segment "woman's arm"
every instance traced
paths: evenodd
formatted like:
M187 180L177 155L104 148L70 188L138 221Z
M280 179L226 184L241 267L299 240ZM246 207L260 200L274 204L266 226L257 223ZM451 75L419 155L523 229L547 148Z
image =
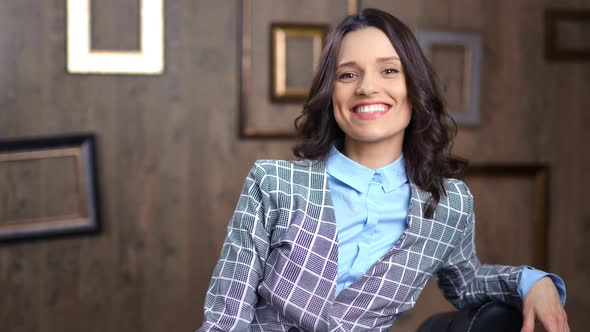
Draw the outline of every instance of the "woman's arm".
M521 274L523 267L518 267L498 265L482 265L476 256L475 245L475 217L473 211L473 198L467 189L470 201L466 205L469 210L461 242L457 245L444 265L437 273L438 284L444 295L452 304L458 308L469 306L478 306L489 301L503 302L521 309L522 301L517 291Z
M258 297L257 292L257 287L263 276L263 269L269 248L269 235L265 227L266 222L265 218L268 196L264 189L264 176L255 163L247 177L234 214L230 221L227 231L227 236L223 245L220 258L215 268L210 282L205 301L204 323L197 331L247 331L253 318Z
M473 211L473 197L469 193L471 202L467 205L470 209L461 242L454 250L446 263L437 273L438 283L445 297L458 308L469 306L479 306L488 301L495 301L510 304L522 310L524 316L523 331L533 331L535 318L540 320L548 332L569 332L567 317L562 305L562 301L554 283L550 278L545 277L535 283L525 295L524 302L519 293L519 287L524 266L519 267L496 265L481 265L475 253L475 219Z

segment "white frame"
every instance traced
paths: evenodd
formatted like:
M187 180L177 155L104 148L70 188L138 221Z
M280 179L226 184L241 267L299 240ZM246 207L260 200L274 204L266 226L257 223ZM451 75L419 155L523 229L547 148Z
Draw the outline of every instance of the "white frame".
M458 124L470 126L480 124L479 100L480 88L480 74L482 58L482 45L481 36L477 33L461 32L439 31L430 31L424 30L417 32L417 39L426 56L431 59L431 47L434 45L460 45L465 47L466 64L464 69L465 81L466 82L464 94L466 109L465 111L457 111L449 110L449 114Z
M100 1L98 0L67 0L67 69L69 73L80 74L124 74L157 75L162 73L164 69L164 23L163 0L140 0L140 50L132 51L92 50L90 46L91 32L91 24L90 1Z

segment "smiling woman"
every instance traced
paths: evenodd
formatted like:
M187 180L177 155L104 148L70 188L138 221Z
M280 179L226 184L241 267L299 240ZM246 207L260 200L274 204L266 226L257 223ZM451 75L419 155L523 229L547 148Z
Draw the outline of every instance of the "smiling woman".
M395 17L374 8L346 18L329 36L303 112L295 122L300 141L293 151L300 160L258 160L246 179L207 293L205 304L205 321L198 331L388 331L402 313L412 308L430 278L435 275L446 298L457 307L478 306L491 300L523 308L526 328L530 328L537 314L549 332L568 330L562 304L565 298L564 283L559 277L522 266L482 265L475 254L473 198L466 184L458 178L467 162L450 154L453 132L429 64L409 29Z

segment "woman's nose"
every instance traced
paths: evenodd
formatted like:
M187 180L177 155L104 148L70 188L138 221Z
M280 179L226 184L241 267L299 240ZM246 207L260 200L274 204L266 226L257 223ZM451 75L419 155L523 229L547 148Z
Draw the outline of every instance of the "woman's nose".
M377 91L376 90L376 83L374 78L369 75L365 75L360 81L358 86L356 90L355 91L356 95L368 95L372 94Z

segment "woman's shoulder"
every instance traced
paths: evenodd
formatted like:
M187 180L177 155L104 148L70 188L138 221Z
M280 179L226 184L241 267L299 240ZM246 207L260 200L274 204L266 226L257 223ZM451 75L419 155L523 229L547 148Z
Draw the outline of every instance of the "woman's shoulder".
M464 209L468 210L472 209L473 205L473 196L468 186L464 180L455 178L445 178L444 183L446 194L450 204L456 204Z
M250 172L255 175L255 178L267 177L269 176L283 178L291 177L294 172L299 173L312 173L322 175L325 171L325 162L316 160L305 159L295 160L267 159L256 160Z
M459 193L464 195L471 196L471 194L468 185L466 184L464 180L455 178L445 178L444 181L444 186L446 191L449 192Z
M305 159L295 160L267 159L261 159L255 161L253 168L258 168L265 171L268 174L275 174L281 171L289 171L293 170L302 171L312 171L323 170L325 167L325 162L316 160Z

